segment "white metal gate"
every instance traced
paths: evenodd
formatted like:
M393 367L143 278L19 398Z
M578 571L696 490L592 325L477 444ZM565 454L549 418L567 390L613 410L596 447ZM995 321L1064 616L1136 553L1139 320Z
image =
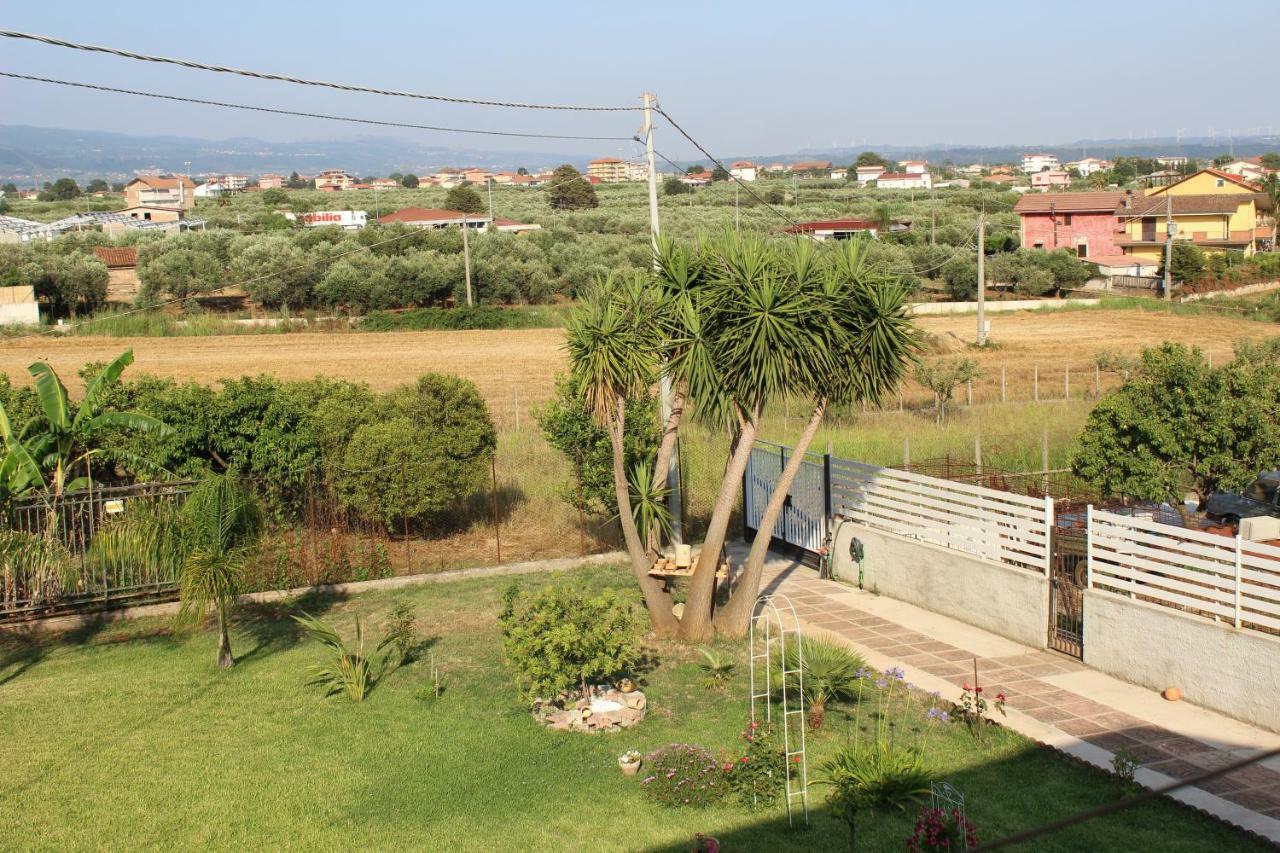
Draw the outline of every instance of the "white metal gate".
M793 483L781 515L772 533L773 538L816 554L822 548L827 534L828 512L828 488L827 467L821 456L808 453ZM752 450L744 480L744 526L758 534L765 509L773 493L778 479L789 458L790 449L779 445L759 441Z

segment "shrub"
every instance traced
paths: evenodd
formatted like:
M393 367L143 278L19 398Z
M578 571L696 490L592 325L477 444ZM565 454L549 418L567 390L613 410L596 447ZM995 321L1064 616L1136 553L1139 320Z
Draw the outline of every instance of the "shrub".
M646 775L641 784L647 796L659 804L670 807L706 807L722 799L728 787L720 765L709 751L702 747L688 744L670 744L651 753L645 758Z
M849 825L852 840L855 834L858 814L864 810L871 812L893 808L904 810L911 803L918 801L930 792L930 776L924 768L923 757L919 750L912 748L898 748L884 741L869 744L845 746L823 765L818 783L830 787L828 798L833 816Z
M612 467L612 451L607 431L592 414L586 403L576 391L570 377L558 378L555 398L536 411L535 416L549 444L563 454L574 467L577 487L566 499L585 511L617 514L617 503ZM629 471L642 464L652 467L661 433L655 400L651 395L628 400L625 416L624 467Z
M699 651L705 659L698 665L704 675L702 684L709 688L723 688L736 670L736 662L728 656L710 647L699 647Z
M959 809L952 809L949 813L937 808L926 808L921 810L914 825L912 836L906 840L909 853L925 853L925 851L942 851L946 853L958 853L975 848L977 844L976 830L973 825Z
M864 660L837 642L805 636L801 639L803 654L803 697L809 709L808 724L814 730L820 729L825 719L827 704L834 701L849 701L856 697L860 681L859 674L864 668ZM796 648L793 644L787 648L787 669L800 669Z
M722 767L729 785L746 809L763 810L771 808L785 796L786 784L786 755L772 727L753 722L740 734L745 746L743 753L733 761L727 761Z
M404 664L412 661L417 653L420 640L416 625L416 619L414 608L406 602L400 602L391 610L387 633L382 645L390 646L394 652L393 659L399 664Z
M414 384L375 398L368 420L354 430L343 455L343 468L335 474L340 501L363 517L394 529L405 518L436 525L447 512L484 486L497 438L484 401L472 382L455 377L427 373Z
M569 585L548 586L532 594L522 594L514 583L507 591L500 619L506 656L516 672L516 681L530 699L556 697L574 687L585 689L587 684L613 678L631 671L640 662L641 650L638 622L631 606L610 589L591 596Z

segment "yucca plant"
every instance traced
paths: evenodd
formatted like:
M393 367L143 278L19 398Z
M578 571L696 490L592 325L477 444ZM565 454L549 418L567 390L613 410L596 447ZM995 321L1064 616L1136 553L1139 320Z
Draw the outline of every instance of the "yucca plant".
M320 685L326 688L326 696L343 693L354 702L362 702L372 688L377 676L370 658L365 655L365 641L361 621L356 616L354 642L350 647L332 625L306 613L292 617L308 631L312 638L320 642L333 652L331 664L313 667L309 685ZM377 648L382 649L390 640L386 640Z
M225 475L207 477L191 494L181 512L189 549L183 563L179 625L201 622L211 608L216 611L219 637L217 656L217 666L225 670L234 664L229 635L230 612L237 597L244 568L263 529L264 517L260 504L236 479Z
M858 696L859 674L864 668L864 662L858 655L839 643L824 639L804 636L798 649L794 644L787 647L786 666L788 670L803 669L803 698L809 709L808 722L811 729L818 730L824 724L828 703L850 701ZM789 686L795 686L796 678L790 677Z
M698 665L704 674L703 685L709 688L722 688L732 676L736 669L736 662L724 654L712 648L703 646L698 648L705 660Z
M650 551L656 551L660 538L671 536L672 520L667 504L669 490L656 481L650 468L644 461L633 466L629 478L629 487L632 497L632 514L639 534L646 537L646 548Z

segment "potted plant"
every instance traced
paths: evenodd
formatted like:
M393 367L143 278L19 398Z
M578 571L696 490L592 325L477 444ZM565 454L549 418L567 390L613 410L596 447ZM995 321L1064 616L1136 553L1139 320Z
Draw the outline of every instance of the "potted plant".
M624 752L618 756L618 764L624 776L635 776L637 773L642 763L642 756L639 751L632 749Z

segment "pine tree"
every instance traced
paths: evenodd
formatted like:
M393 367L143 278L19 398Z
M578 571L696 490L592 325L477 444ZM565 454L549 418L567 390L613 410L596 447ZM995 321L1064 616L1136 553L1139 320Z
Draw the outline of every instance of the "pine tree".
M599 204L594 187L572 165L564 164L555 170L547 187L549 202L553 208L569 210L596 208Z

